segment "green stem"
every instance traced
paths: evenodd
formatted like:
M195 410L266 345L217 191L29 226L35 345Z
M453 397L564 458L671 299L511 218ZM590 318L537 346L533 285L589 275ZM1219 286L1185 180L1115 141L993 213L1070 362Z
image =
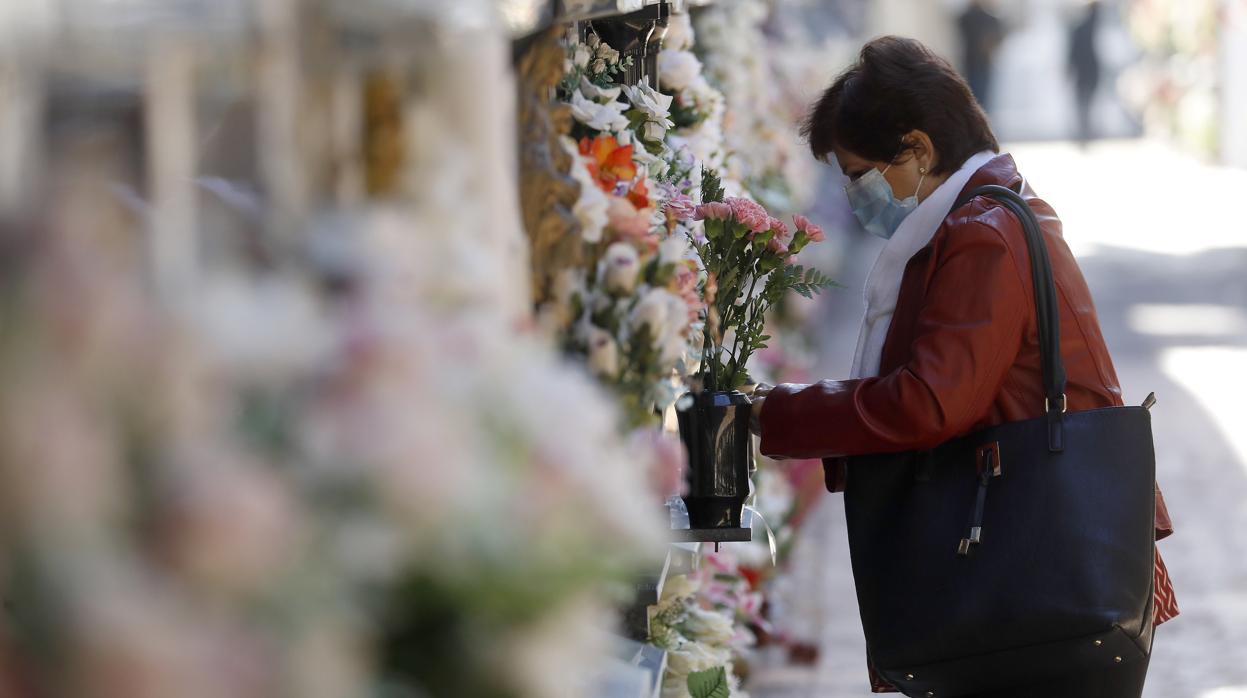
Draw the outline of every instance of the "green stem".
M744 363L737 360L737 348L742 337L746 333L745 329L750 326L757 313L748 313L748 309L754 304L753 294L759 277L755 270L751 270L751 281L749 290L741 307L743 320L734 338L731 353L731 362L728 374L729 384L734 385L736 381L736 374ZM747 349L747 344L741 349Z

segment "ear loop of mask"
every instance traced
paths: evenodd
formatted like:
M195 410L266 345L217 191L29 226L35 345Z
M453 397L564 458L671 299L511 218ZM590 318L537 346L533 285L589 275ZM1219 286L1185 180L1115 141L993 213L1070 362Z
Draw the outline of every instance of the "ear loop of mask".
M920 190L925 177L926 171L925 173L926 168L920 168L920 179L914 192L913 197L917 197L917 195ZM880 174L886 174L886 173L893 163L890 162Z

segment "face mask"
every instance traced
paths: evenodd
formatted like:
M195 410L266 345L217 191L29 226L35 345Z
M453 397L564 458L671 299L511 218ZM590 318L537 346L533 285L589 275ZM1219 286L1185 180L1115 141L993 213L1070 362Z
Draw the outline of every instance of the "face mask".
M914 194L903 200L897 200L891 187L883 175L891 167L890 163L883 172L872 168L856 180L849 183L845 188L849 203L855 215L866 231L884 239L890 239L906 216L918 206L917 193L920 189L925 175L923 171Z

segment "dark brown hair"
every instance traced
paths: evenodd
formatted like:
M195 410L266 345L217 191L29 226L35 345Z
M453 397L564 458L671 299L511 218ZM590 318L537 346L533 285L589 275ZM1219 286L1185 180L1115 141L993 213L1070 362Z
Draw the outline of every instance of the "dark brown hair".
M915 129L922 130L931 137L938 159L932 173L943 174L957 170L969 156L986 149L998 152L999 146L986 117L967 85L947 61L937 56L916 40L886 35L868 42L861 50L858 61L837 77L815 104L801 130L816 158L824 161L836 146L869 160L892 162L910 145L902 141L903 135Z

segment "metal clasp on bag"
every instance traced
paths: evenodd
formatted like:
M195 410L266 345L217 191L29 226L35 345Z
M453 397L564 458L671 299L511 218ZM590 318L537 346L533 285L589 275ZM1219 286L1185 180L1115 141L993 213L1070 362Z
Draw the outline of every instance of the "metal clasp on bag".
M999 442L993 442L976 449L976 470L978 482L978 486L974 510L972 514L969 537L961 539L958 548L958 556L968 556L971 550L971 546L980 544L982 537L982 522L988 485L992 477L999 477L1002 473Z
M985 469L990 469L990 475L993 477L998 477L1002 474L999 442L992 442L991 444L985 445L976 449L976 473L982 475Z

